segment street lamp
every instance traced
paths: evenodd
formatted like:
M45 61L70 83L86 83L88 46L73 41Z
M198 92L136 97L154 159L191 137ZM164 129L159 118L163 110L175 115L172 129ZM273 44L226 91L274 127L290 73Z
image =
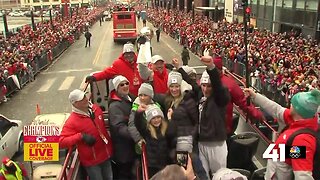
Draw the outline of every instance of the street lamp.
M194 17L195 19L194 15L195 17L194 5L194 1L192 1L192 22L194 22Z
M43 22L43 0L40 1L41 5L40 8L41 6L40 14L41 18L41 22Z
M7 38L9 30L8 31L8 26L7 22L6 11L3 15L4 30L4 34L5 40Z

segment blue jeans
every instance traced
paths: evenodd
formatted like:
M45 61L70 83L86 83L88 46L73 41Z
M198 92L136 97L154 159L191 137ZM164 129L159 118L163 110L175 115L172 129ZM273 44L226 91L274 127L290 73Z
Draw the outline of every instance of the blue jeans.
M113 176L111 164L111 160L107 160L97 165L93 166L85 167L85 168L90 179L91 180L113 180Z

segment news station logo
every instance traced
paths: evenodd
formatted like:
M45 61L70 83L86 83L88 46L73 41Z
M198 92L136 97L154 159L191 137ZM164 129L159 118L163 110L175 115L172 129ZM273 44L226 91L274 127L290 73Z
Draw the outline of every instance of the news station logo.
M285 156L286 158L297 159L305 159L306 157L306 147L304 146L285 146Z
M304 146L287 146L284 144L278 144L278 149L275 149L275 144L270 144L266 150L263 154L263 158L268 159L272 159L273 161L277 161L284 162L286 158L293 159L305 159L306 157L306 147Z

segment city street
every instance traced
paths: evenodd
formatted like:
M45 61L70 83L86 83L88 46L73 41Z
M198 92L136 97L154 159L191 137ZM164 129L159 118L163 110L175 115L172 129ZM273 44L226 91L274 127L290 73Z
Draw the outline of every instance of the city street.
M119 43L115 44L112 37L112 21L105 21L100 28L97 22L90 30L93 35L90 48L85 48L85 39L82 34L81 39L77 41L68 49L47 69L43 71L37 76L35 81L27 84L23 89L18 92L6 103L0 105L0 113L12 119L18 119L23 121L25 125L29 125L36 115L36 105L39 105L41 114L51 113L70 112L71 110L71 106L68 100L68 96L71 91L76 88L84 88L84 81L86 76L90 73L96 71L103 70L106 66L110 66L114 60L122 53L122 44ZM160 42L157 44L155 37L152 41L153 52L162 56L166 61L170 63L172 58L176 57L180 58L180 55L182 48L175 40L163 33L161 33ZM197 65L201 65L200 61L190 53L192 59L189 65L193 66ZM23 156L17 157L17 161L23 161ZM142 22L138 22L138 27L142 28ZM25 163L28 169L30 170L29 164ZM148 27L153 27L149 23Z

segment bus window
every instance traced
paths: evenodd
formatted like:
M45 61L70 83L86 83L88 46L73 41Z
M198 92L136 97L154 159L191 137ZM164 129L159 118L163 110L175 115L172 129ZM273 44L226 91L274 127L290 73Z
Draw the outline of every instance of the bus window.
M124 19L131 19L131 15L129 14L125 14L121 15L117 15L117 19L119 20Z

